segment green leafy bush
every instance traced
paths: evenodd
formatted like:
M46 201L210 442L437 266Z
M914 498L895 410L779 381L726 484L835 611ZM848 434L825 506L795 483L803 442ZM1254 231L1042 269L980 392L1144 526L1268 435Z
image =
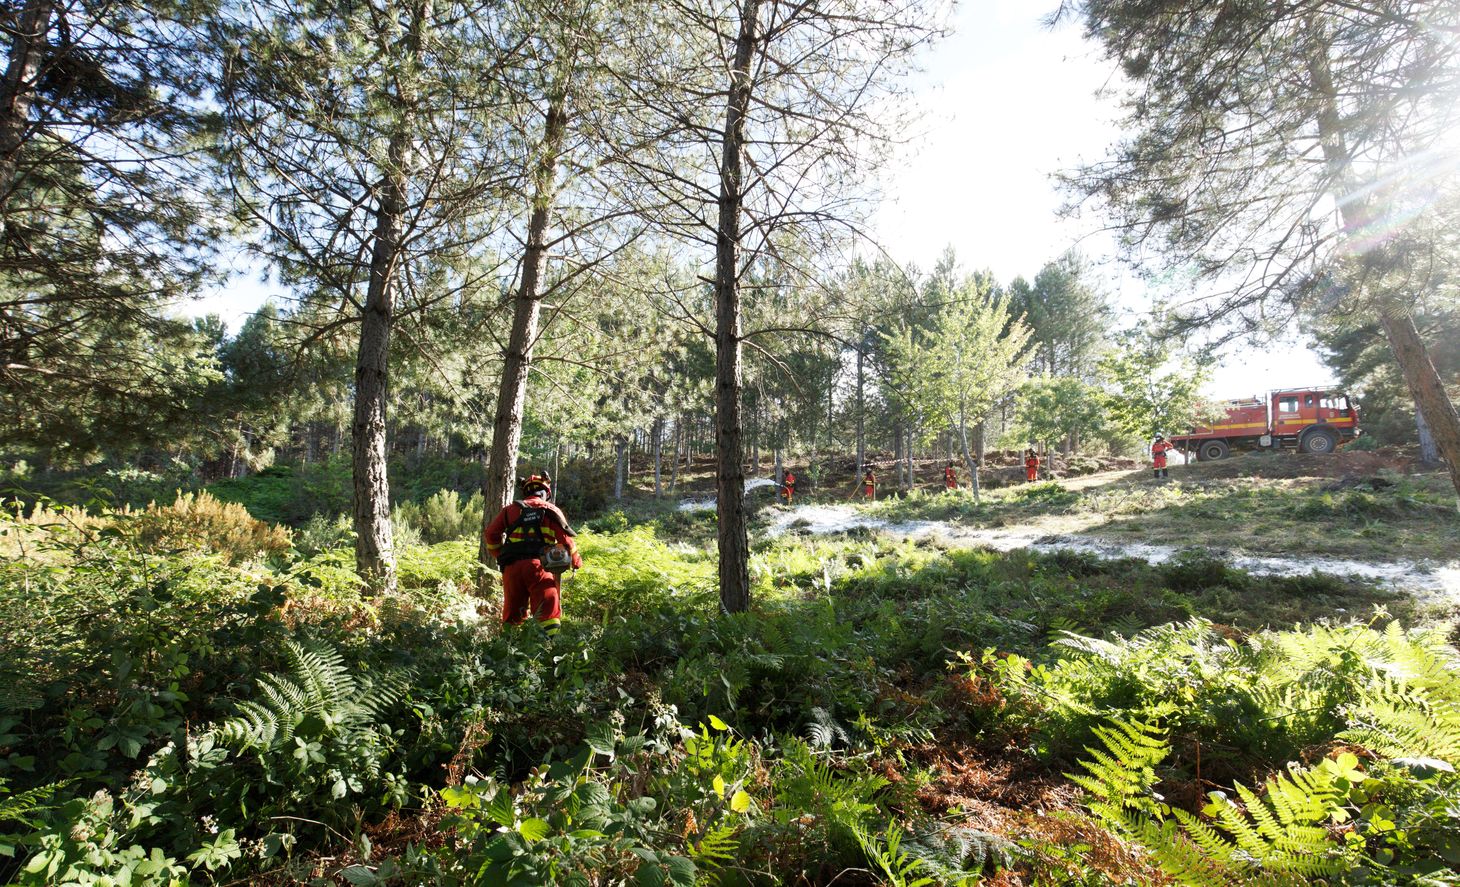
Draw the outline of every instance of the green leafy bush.
M392 520L397 526L414 529L423 543L432 544L477 536L483 529L483 499L480 491L475 492L463 503L457 490L447 489L438 491L419 503L407 501L397 505L392 514Z

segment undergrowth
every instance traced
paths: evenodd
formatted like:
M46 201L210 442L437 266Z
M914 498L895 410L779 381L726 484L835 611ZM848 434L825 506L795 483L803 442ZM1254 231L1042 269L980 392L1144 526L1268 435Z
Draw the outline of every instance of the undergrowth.
M1161 883L1182 865L1232 884L1250 877L1337 871L1351 882L1446 876L1455 847L1456 657L1442 626L1416 627L1423 616L1395 595L1330 580L1258 579L1197 556L1165 564L961 550L868 537L758 541L751 563L757 604L749 614L719 614L703 514L598 521L580 537L587 568L566 578L564 631L551 639L533 625L501 631L491 603L472 599L476 543L468 537L402 548L397 596L364 598L329 525L301 530L288 551L236 554L198 534L174 533L168 546L146 544L115 515L93 522L9 520L0 532L26 538L27 556L0 561L0 669L16 677L0 689L0 876L24 883L302 883L321 878L355 884L782 884ZM441 496L420 518L449 537L471 500ZM1325 621L1342 608L1362 621Z

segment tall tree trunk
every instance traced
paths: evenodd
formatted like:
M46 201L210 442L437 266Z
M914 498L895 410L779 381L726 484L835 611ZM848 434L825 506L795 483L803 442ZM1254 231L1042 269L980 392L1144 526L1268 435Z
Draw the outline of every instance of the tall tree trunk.
M518 290L515 297L513 319L500 382L490 450L483 482L484 522L490 522L512 498L523 425L528 379L538 328L541 301L540 282L546 247L545 236L553 205L557 166L562 150L567 124L563 94L553 95L547 109L542 142L533 179L533 202L529 219ZM484 567L491 562L483 533L477 558ZM479 584L486 585L486 576L483 570Z
M1417 411L1422 412L1439 453L1445 460L1455 489L1460 496L1460 416L1446 392L1409 312L1397 307L1381 314L1381 323L1392 350L1415 400Z
M4 229L10 198L15 190L19 154L30 123L30 111L35 100L38 77L47 46L53 7L53 0L26 0L15 24L3 82L0 86L0 232Z
M623 435L619 435L615 440L615 470L614 497L615 501L621 501L623 497L628 456L627 452L628 446L627 438Z
M680 452L685 437L682 417L675 423L674 442L674 451L672 457L672 469L669 489L672 493L676 491L681 467Z
M752 450L751 471L752 475L758 475L761 460L760 455L761 422L760 400L758 396L756 402L757 407L752 414Z
M740 411L741 377L741 346L739 270L745 129L752 91L752 69L761 0L743 0L741 10L723 137L718 202L715 285L717 504L720 596L723 610L729 613L744 612L750 607L750 583L748 569L748 539L744 499L743 444Z
M485 593L490 578L485 568L492 562L485 540L485 527L512 498L524 420L528 379L538 331L541 300L541 276L546 250L546 232L552 211L557 164L561 153L567 122L562 95L550 99L544 123L544 132L533 180L533 196L512 323L500 381L491 444L483 480L483 531L479 540L478 560L482 568L478 572L478 588Z
M357 570L368 588L382 593L393 592L396 583L389 497L387 432L388 370L389 341L393 323L396 280L399 273L401 218L405 202L409 134L401 132L392 138L388 153L390 167L381 185L373 235L366 302L363 310L355 376L355 399L352 431L353 511Z
M654 478L654 494L656 498L662 496L662 441L664 430L664 419L656 418L653 425L652 453Z
M975 433L975 453L978 467L983 468L986 462L987 420L983 420L976 426Z
M865 375L864 366L865 358L863 342L859 341L857 350L856 363L856 436L856 481L860 483L865 471Z
M1425 465L1436 465L1440 461L1439 452L1422 409L1416 406L1415 413L1416 427L1420 453L1420 462Z
M912 424L910 421L905 430L905 440L904 445L906 476L906 489L910 492L915 488L914 459L914 442Z
M976 503L981 502L980 465L980 460L975 458L970 450L966 421L961 415L958 427L960 445L963 459L971 477L971 487Z
M774 476L774 480L777 485L783 484L784 480L784 470L782 456L782 452L779 446L773 448Z
M554 458L552 478L552 486L554 498L560 493L562 488L561 473L561 465L563 445L560 442L554 449Z

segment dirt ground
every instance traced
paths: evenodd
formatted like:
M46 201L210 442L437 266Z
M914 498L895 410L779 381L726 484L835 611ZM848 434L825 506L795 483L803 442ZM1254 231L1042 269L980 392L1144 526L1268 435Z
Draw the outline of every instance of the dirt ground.
M1257 477L1270 478L1324 477L1331 478L1348 478L1374 475L1385 470L1408 474L1429 470L1418 463L1417 453L1400 448L1386 447L1370 451L1344 450L1332 454L1322 455L1281 452L1253 452L1237 454L1227 459L1211 462L1196 462L1186 468L1198 476L1213 478Z

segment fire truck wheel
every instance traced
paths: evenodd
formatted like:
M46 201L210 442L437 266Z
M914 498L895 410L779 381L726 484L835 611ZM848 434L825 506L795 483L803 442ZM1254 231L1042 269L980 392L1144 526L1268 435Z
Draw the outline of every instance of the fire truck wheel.
M1198 457L1200 461L1212 461L1219 460L1226 457L1229 453L1229 447L1224 441L1218 440L1212 440L1202 444L1198 452Z
M1336 449L1337 441L1332 431L1326 430L1315 430L1309 432L1303 439L1301 443L1302 452L1317 454L1326 454L1331 453Z

